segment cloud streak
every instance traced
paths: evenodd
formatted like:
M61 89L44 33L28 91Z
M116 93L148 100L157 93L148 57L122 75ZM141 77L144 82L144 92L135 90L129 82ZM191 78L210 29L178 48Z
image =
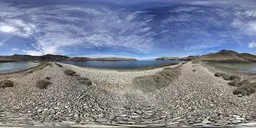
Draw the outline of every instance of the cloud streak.
M243 46L248 48L248 42L256 41L256 17L255 2L249 0L232 3L231 1L207 0L209 1L201 0L180 2L178 1L171 1L166 0L159 2L155 0L138 2L112 1L111 5L92 2L89 4L85 2L81 2L81 4L67 3L56 0L56 4L52 4L32 2L28 2L29 4L6 2L0 2L0 33L7 34L16 37L29 40L28 42L32 42L28 48L20 50L27 54L39 55L46 54L65 54L77 48L87 50L89 49L102 50L110 48L115 49L123 49L130 52L145 54L159 54L163 51L172 51L191 52L216 48L224 48L231 44L236 44L233 46ZM7 41L3 40L0 45Z

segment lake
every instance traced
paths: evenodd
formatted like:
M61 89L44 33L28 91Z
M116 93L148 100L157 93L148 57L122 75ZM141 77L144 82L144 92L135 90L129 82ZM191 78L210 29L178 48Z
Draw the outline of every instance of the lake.
M61 63L64 63L74 65L81 67L87 67L98 68L115 69L131 69L148 68L152 68L164 66L169 65L173 65L178 63L183 62L183 61L163 60L156 60L158 61L152 60L140 60L136 61L87 61L83 62L65 61Z
M38 63L28 62L9 62L7 63L0 63L0 73L6 73L18 71L30 68L38 65Z
M243 72L247 72L256 73L256 63L211 63L212 65L217 66L218 66L231 69L236 70Z

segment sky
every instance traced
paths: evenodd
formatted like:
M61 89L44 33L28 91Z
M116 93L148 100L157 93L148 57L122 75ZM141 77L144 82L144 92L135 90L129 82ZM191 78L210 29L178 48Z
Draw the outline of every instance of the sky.
M25 54L32 55L57 54L70 56L93 57L132 57L141 59L146 58L165 57L182 57L190 55L200 55L225 49L234 50L239 52L256 53L256 0L156 0L66 0L0 0L0 55Z

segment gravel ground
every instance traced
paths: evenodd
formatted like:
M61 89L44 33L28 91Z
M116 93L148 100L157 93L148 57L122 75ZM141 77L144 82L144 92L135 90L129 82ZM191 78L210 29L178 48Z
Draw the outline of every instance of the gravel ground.
M230 125L236 125L253 121L256 113L256 95L241 97L234 96L232 92L234 88L228 85L227 82L214 76L215 71L211 70L200 64L193 64L189 62L180 66L180 65L169 66L168 70L162 68L140 71L120 71L85 68L64 64L62 69L52 62L52 66L48 66L41 70L38 70L32 73L25 72L8 75L0 75L0 79L9 79L15 82L15 87L0 89L0 126L17 125L23 125L66 126L64 125L79 126L119 125L146 126L207 126ZM143 91L143 89L138 89L134 83L134 79L152 77L152 75L158 76L154 82L149 82L150 86L157 86L168 79L168 84L159 88L155 88L154 91ZM48 76L50 84L47 89L39 89L35 87L37 81L46 79ZM62 72L66 69L72 69L78 74L70 77ZM92 85L80 81L85 77L92 81ZM171 82L168 78L172 78ZM163 75L163 72L168 73Z

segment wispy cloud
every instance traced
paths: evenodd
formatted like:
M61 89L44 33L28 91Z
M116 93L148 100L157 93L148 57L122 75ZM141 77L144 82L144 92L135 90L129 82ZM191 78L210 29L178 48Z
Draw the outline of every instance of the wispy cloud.
M62 49L68 46L75 46L77 45L87 47L96 47L107 46L124 47L145 53L152 50L152 37L155 33L150 30L152 28L149 26L150 18L136 20L140 12L129 13L124 10L116 11L101 7L99 8L83 7L83 8L74 6L60 5L51 5L43 7L31 8L22 8L8 5L2 8L3 13L0 14L0 18L4 19L6 20L0 22L0 32L7 33L25 38L29 38L35 41L35 49L31 50L23 50L28 54L45 54L49 53L54 54L60 54L64 52ZM72 13L81 14L81 16L69 15ZM26 18L19 18L24 17Z
M252 48L256 48L256 42L254 40L252 43L251 41L248 45L248 47L252 49Z
M24 53L36 55L49 54L67 54L66 48L72 49L69 52L77 48L86 50L91 49L117 48L138 53L145 54L154 52L158 54L164 51L180 50L182 52L198 51L216 47L221 47L230 44L239 44L234 46L243 46L248 47L248 40L256 40L256 17L255 2L250 0L239 0L235 3L231 1L215 0L196 0L192 2L190 0L180 1L176 0L172 1L164 0L160 2L162 4L142 4L149 2L159 3L157 0L145 0L138 2L125 2L124 0L112 1L114 4L110 6L96 3L86 4L82 2L81 6L77 4L65 4L58 0L55 4L51 4L37 5L37 2L33 2L36 6L31 5L11 4L0 2L0 33L6 34L21 38L28 39L32 44L26 49L21 49ZM130 4L135 6L128 6L124 3ZM1 44L9 40L3 40ZM135 4L141 4L139 7Z

